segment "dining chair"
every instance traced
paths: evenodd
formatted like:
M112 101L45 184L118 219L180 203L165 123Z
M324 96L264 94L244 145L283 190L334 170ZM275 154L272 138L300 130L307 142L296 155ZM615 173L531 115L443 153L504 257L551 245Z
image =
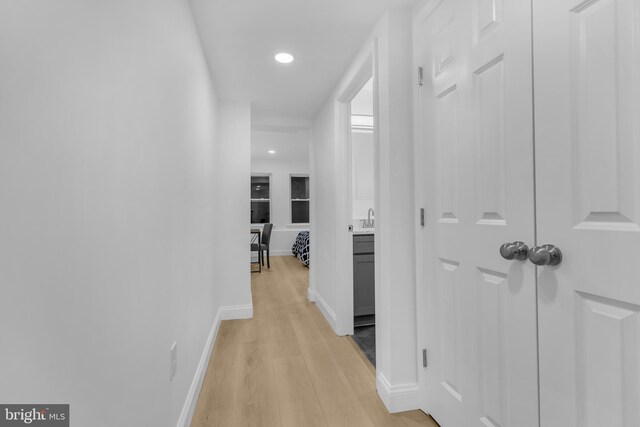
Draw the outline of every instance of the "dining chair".
M266 251L267 259L267 268L271 269L270 268L270 240L271 234L273 227L273 223L266 223L263 228L261 240L261 244L255 243L251 244L251 251L258 251L259 257L262 261L262 265L264 266L264 251Z

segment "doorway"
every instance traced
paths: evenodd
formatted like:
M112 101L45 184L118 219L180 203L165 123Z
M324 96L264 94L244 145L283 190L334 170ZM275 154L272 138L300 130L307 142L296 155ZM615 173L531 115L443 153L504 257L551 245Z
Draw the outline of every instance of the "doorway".
M373 98L373 79L371 78L358 92L350 103L351 180L353 239L353 297L354 329L353 338L370 362L375 366L375 256L374 247L375 235L374 184L375 180Z
M335 159L337 205L336 210L336 250L335 257L337 269L338 310L336 312L337 331L339 335L354 335L355 302L354 296L354 274L365 268L371 276L367 282L375 287L374 258L378 256L374 250L375 213L379 201L375 199L378 172L377 149L377 130L375 126L375 119L377 112L377 92L374 68L374 51L372 51L353 72L344 89L336 98L337 128ZM372 311L370 315L375 315L375 290L364 295L357 294L368 302L366 312ZM362 255L367 255L368 259L364 262L354 263L354 251ZM360 245L362 240L367 240L366 249ZM355 261L363 261L365 258L357 258Z

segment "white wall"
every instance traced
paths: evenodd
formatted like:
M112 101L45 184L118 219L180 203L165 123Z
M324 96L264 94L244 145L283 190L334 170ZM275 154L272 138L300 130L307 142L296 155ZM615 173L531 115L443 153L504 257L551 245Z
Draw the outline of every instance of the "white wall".
M261 130L252 130L251 155L251 174L270 175L271 221L274 225L271 238L270 254L274 256L283 255L292 256L291 248L300 230L309 230L308 224L291 224L290 187L290 175L309 175L309 145L310 135L308 129L295 129L265 130L261 126ZM275 150L276 154L269 154L268 150ZM248 186L246 192L248 197L249 188Z
M388 86L380 90L381 101L379 114L380 128L379 154L380 182L378 196L381 201L376 212L376 235L379 239L380 257L376 259L378 268L377 275L383 284L380 302L390 314L390 321L383 332L389 347L390 365L386 379L392 387L397 386L400 393L406 391L406 402L399 398L397 410L418 408L417 378L419 361L417 345L416 315L415 242L415 230L417 225L414 201L413 102L412 93L417 88L412 62L411 14L409 10L390 12L388 18L389 35L384 56L381 52L380 81L388 81Z
M332 327L337 330L336 312L338 304L338 291L335 279L337 274L335 257L337 241L336 236L337 220L334 209L336 202L335 182L336 184L334 155L335 149L335 137L336 111L333 101L328 101L314 119L312 130L310 180L312 193L310 219L310 254L312 261L309 266L310 272L310 279L309 299L317 302L325 317Z
M374 208L374 136L372 131L352 131L351 138L352 162L352 173L353 177L352 190L352 216L354 220L354 226L358 225L360 220L368 218L368 212L370 208Z
M314 120L312 148L312 179L316 184L312 215L312 239L316 240L314 254L315 262L311 267L310 297L316 299L327 319L339 333L340 319L334 318L340 307L338 283L341 253L338 249L348 237L346 220L334 213L340 209L344 195L334 176L343 176L343 171L334 169L336 164L343 166L344 161L336 156L339 152L337 133L339 106L337 100L346 90L376 45L377 78L373 86L378 95L378 139L375 143L376 162L379 173L375 183L376 239L375 247L376 255L377 381L378 391L389 410L395 411L419 408L419 395L417 371L418 361L416 333L414 230L412 111L412 85L415 80L412 72L411 11L394 8L382 17L332 95Z
M0 3L0 273L0 333L3 342L0 358L0 403L71 403L71 424L87 426L175 426L190 391L220 304L250 305L248 274L225 278L219 271L225 260L248 259L248 247L217 249L220 228L229 226L246 239L248 224L215 222L226 218L217 213L216 179L224 179L248 187L248 130L240 138L247 158L237 161L238 174L221 178L216 168L230 151L221 147L217 102L188 3L174 0L89 2L77 0L9 0ZM169 383L169 346L178 341L178 370L173 382ZM238 298L221 288L221 281L238 288ZM246 113L236 111L243 116L232 125L248 129Z
M233 102L220 102L220 141L217 145L215 170L216 195L215 213L214 217L216 233L215 237L217 245L215 255L216 261L217 281L220 288L220 304L226 307L251 308L250 268L250 206L248 196L250 186L251 132L251 108L249 103Z

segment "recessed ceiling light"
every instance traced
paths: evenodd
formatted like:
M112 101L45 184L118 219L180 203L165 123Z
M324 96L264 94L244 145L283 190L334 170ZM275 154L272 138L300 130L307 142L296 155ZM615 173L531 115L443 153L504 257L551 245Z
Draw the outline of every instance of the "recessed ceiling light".
M290 63L295 59L292 55L288 53L283 52L275 55L275 60L279 62L280 63L286 64Z
M276 154L276 151L272 150L268 150L268 153L271 154Z

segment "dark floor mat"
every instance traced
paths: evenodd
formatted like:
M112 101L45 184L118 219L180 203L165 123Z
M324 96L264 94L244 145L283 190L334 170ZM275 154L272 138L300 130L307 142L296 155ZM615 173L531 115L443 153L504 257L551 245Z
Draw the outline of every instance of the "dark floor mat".
M375 332L375 324L370 326L366 326L358 327L354 328L354 335L352 336L353 340L357 343L367 358L372 364L375 368L376 364Z

